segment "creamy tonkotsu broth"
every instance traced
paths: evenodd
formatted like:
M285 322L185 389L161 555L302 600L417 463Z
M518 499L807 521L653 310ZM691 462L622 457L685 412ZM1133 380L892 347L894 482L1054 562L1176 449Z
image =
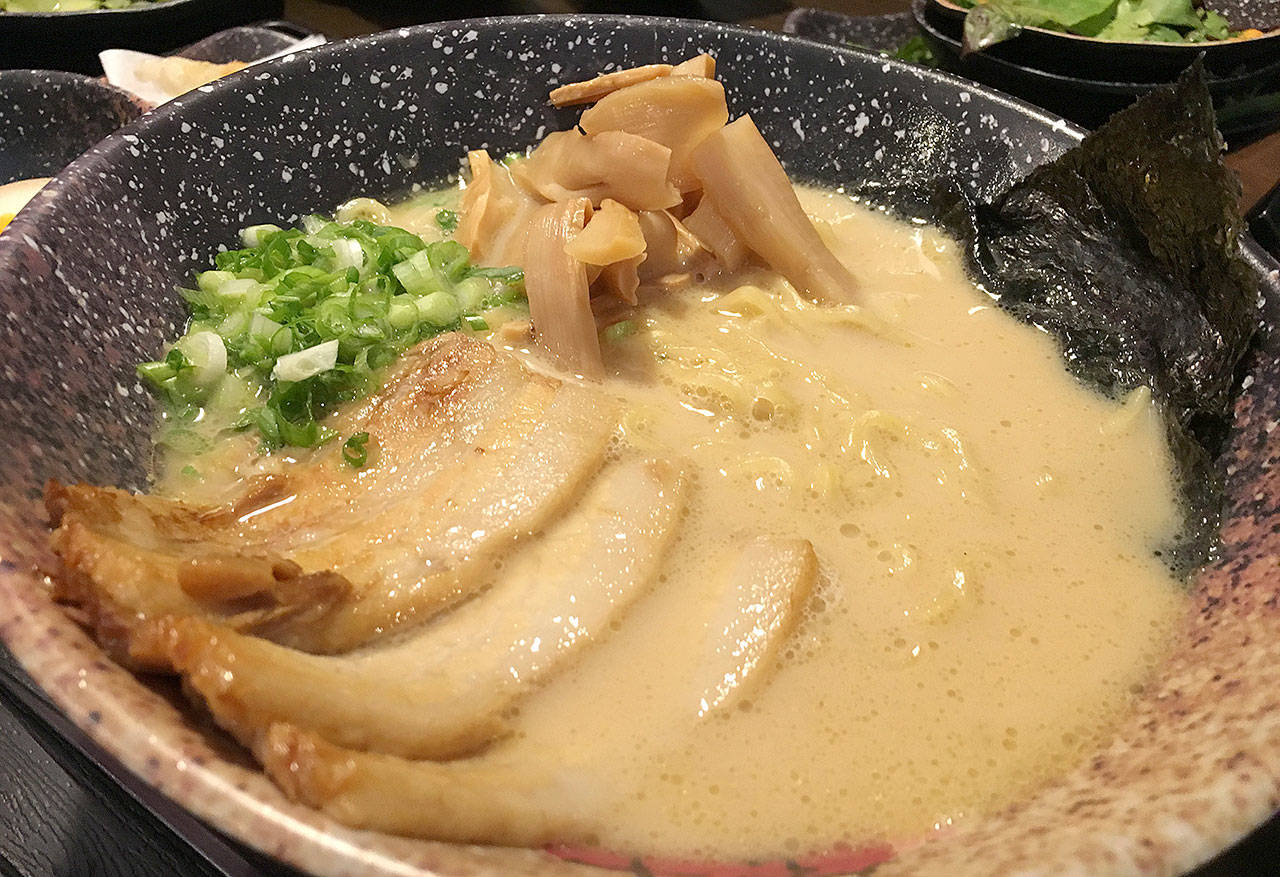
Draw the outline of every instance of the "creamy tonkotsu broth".
M966 277L961 248L935 228L871 209L842 192L795 185L751 116L733 114L711 56L615 70L550 90L556 107L587 105L573 129L550 133L523 155L468 151L460 184L390 205L365 197L285 226L254 224L180 290L192 317L183 334L136 371L161 404L153 494L50 482L54 596L77 609L109 656L135 671L178 676L199 709L242 744L283 793L346 826L445 842L550 848L567 857L682 871L674 864L821 861L842 868L858 848L900 849L1018 802L1072 768L1113 734L1176 640L1187 597L1166 563L1186 518L1160 407L1146 388L1108 399L1070 375L1052 335L1015 319Z
M584 759L615 793L600 833L605 845L686 855L739 857L812 851L875 838L902 839L998 807L1069 766L1105 736L1164 654L1183 607L1183 596L1155 552L1177 532L1180 518L1161 421L1145 392L1117 403L1084 389L1065 372L1052 339L1004 314L964 276L955 244L933 229L889 219L835 193L806 188L801 203L829 231L834 249L863 284L860 308L818 309L769 272L691 288L644 308L644 329L624 342L603 389L626 404L619 447L685 458L696 474L687 519L660 586L576 669L522 706L519 738L509 746L531 760ZM821 561L820 584L772 676L729 712L699 721L700 658L709 612L725 586L724 572L746 537L761 531L810 539Z
M552 774L567 771L594 790L577 817L595 827L591 840L613 850L727 859L820 852L842 843L911 839L1005 805L1072 765L1108 734L1164 655L1184 606L1183 594L1156 552L1177 534L1181 518L1160 416L1145 390L1114 401L1083 387L1066 372L1052 338L1009 317L965 277L956 244L931 227L890 218L836 192L800 187L801 203L861 286L857 305L813 305L777 274L760 267L646 296L625 314L636 330L605 342L606 377L592 391L622 404L610 456L677 460L690 484L679 535L650 591L571 668L519 702L512 732L475 759ZM706 643L722 629L729 570L750 539L760 534L811 541L821 571L796 628L742 694L714 708L706 700L719 681ZM307 463L309 452L261 457L242 439L195 459L170 459L160 490L172 496L208 503L243 476ZM434 217L457 193L431 193L390 209L384 220L437 237ZM558 371L526 338L495 321L487 340L546 373ZM179 474L192 461L202 473L197 481Z

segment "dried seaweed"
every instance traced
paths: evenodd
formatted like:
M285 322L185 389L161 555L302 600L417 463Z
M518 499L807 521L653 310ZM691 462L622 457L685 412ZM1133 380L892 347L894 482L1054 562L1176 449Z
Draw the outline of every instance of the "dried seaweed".
M988 204L972 204L950 188L935 203L939 221L966 245L969 267L983 287L1011 314L1056 336L1071 372L1113 396L1147 384L1164 409L1188 511L1186 532L1169 550L1172 566L1185 572L1206 560L1216 537L1222 489L1213 463L1226 433L1237 369L1258 326L1259 279L1240 253L1239 182L1220 160L1223 148L1199 61L1172 86L1153 93L1121 113L1071 151L1036 170Z

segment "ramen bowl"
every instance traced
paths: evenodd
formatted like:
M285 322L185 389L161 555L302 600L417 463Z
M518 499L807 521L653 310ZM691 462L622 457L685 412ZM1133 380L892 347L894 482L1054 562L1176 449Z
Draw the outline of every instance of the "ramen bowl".
M630 66L710 52L719 58L732 114L750 113L795 179L855 187L888 202L899 187L967 168L959 182L976 197L990 196L1081 139L1081 131L1037 109L948 75L793 38L730 27L659 19L581 16L475 20L412 28L326 46L228 77L175 100L105 140L62 172L16 220L0 245L0 297L11 317L0 373L0 428L8 454L0 483L0 635L34 678L71 719L139 776L228 835L296 867L319 874L577 873L591 867L548 851L445 844L352 830L289 800L199 716L110 662L78 625L51 602L39 572L52 564L39 497L48 478L145 488L154 412L132 369L181 331L185 313L173 288L248 224L291 221L359 195L393 195L456 175L463 150L482 146L502 154L571 124L575 115L546 103L550 86L589 77L605 65ZM875 864L886 874L1178 872L1209 858L1270 816L1280 798L1280 479L1273 461L1280 456L1280 352L1269 330L1249 361L1223 463L1230 476L1219 556L1198 578L1178 646L1111 740L1075 769L1011 807L893 850L880 845L806 866L829 873ZM1280 282L1276 264L1251 243L1245 255L1266 278L1264 322L1274 325Z

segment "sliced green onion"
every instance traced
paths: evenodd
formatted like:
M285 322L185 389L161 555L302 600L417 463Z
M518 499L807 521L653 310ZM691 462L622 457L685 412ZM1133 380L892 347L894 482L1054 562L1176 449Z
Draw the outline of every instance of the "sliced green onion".
M218 292L224 284L236 279L236 275L228 271L211 270L195 274L195 278L199 289L206 292Z
M434 292L424 297L418 301L418 309L423 321L435 327L442 328L451 326L457 323L461 313L457 300L454 296L446 292Z
M422 318L417 299L406 293L392 298L387 313L387 322L395 331L404 331L416 326Z
M624 338L635 334L638 330L638 326L636 322L632 320L623 320L612 324L605 329L602 334L604 338L607 342L616 342Z
M354 268L358 271L364 266L365 256L363 249L358 241L348 238L338 238L333 241L331 245L334 255L334 264L340 268Z
M435 221L442 231L446 233L451 233L456 230L459 220L456 212L448 209L440 209L435 216Z
M175 377L175 371L163 361L141 362L136 368L136 372L140 379L147 384L154 390L158 390L163 387L165 381Z
M409 259L392 266L392 272L407 292L414 295L424 295L441 290L443 285L433 266L426 250L422 250L412 255Z
M334 368L337 362L339 346L338 340L334 339L306 349L281 356L277 359L270 378L277 381L299 382Z
M426 248L425 252L428 260L441 277L449 283L457 284L469 273L470 265L470 255L468 250L461 244L454 241L442 241Z
M210 387L218 381L226 374L227 356L225 345L222 338L216 332L208 330L201 330L187 333L174 347L180 350L191 364L194 382L203 387Z
M367 463L369 454L366 446L371 436L366 432L359 432L351 436L343 445L342 454L344 460L354 468L361 468Z
M472 276L464 279L456 284L453 291L460 308L465 312L475 312L483 309L493 294L494 286L487 278Z
M378 386L380 372L419 340L462 327L481 332L489 327L481 312L523 298L523 276L519 269L472 266L467 249L454 241L427 242L406 230L359 219L341 223L319 216L307 216L296 229L261 224L242 231L244 249L220 252L215 256L216 269L195 275L193 288L180 290L194 318L187 332L159 361L139 364L138 377L163 402L172 422L197 422L211 409L221 413L215 419L258 432L266 451L286 445L314 447L337 436L319 421L338 404L360 398ZM439 221L449 224L448 211L440 210Z
M248 227L241 232L241 241L245 247L254 248L261 246L268 237L282 231L280 227L273 224L261 224Z

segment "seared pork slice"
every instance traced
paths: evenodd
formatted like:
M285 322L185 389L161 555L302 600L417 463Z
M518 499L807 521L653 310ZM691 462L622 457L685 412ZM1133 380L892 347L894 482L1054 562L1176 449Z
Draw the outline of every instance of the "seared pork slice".
M552 841L585 841L591 833L593 814L600 812L599 791L589 775L576 772L571 765L557 765L554 769L508 762L492 757L448 762L410 761L398 757L343 749L290 725L275 725L255 751L266 770L289 797L320 810L346 825L396 834L456 842L536 847Z
M706 137L694 150L689 165L702 184L705 197L743 243L799 289L819 301L830 304L852 302L858 285L850 272L829 249L802 208L789 178L768 144L748 116L743 116Z
M512 447L480 452L464 465L444 471L411 502L402 503L317 546L297 550L291 557L305 569L333 569L348 577L354 585L354 596L317 621L305 624L285 620L262 631L269 638L307 651L329 653L345 652L413 620L420 621L478 591L491 560L521 537L534 533L560 514L597 472L614 427L612 408L587 387L562 384L535 427Z
M761 537L751 542L740 555L727 581L722 596L708 622L705 656L699 671L709 682L698 698L698 715L703 716L727 709L738 702L769 673L785 641L794 629L816 581L819 563L809 540Z
M51 542L63 561L63 570L54 577L54 595L59 600L81 607L104 648L119 663L147 670L165 661L134 640L134 630L147 619L174 614L209 614L236 628L255 630L282 624L313 624L351 597L351 584L342 576L327 570L309 574L278 555L247 553L242 546L218 543L216 528L209 539L185 538L172 534L174 521L195 513L175 502L167 511L151 497L136 497L123 491L54 485L48 491L51 499L60 494L79 507L92 507L89 516L82 510L64 514Z
M515 358L496 351L492 346L453 332L408 351L379 391L337 413L326 423L343 436L365 431L371 435L369 463L357 470L343 463L339 442L316 452L305 465L291 466L263 480L235 503L235 525L231 528L237 538L250 542L267 542L286 551L318 546L402 502L418 503L425 490L440 477L466 467L483 454L518 445L540 420L559 388L559 382L530 374Z
M159 638L171 665L201 697L219 723L251 747L276 721L296 725L341 746L417 758L448 758L476 751L501 730L504 710L533 685L542 684L588 644L603 639L651 583L675 529L682 504L682 481L672 465L655 461L632 461L608 467L569 514L533 543L510 558L487 591L394 644L339 657L309 655L192 618L165 622Z
M352 649L392 628L425 618L482 587L488 560L556 515L596 471L612 430L611 414L585 389L535 375L483 342L452 336L421 346L381 391L333 420L342 433L368 431L378 446L369 466L357 471L339 462L339 449L329 448L250 488L241 500L213 509L193 509L178 502L83 486L51 488L46 498L58 526L52 540L65 565L58 582L62 597L85 608L102 636L122 656L130 650L128 635L139 623L169 614L200 615L310 651L337 652ZM141 646L132 657L143 665L149 658Z

